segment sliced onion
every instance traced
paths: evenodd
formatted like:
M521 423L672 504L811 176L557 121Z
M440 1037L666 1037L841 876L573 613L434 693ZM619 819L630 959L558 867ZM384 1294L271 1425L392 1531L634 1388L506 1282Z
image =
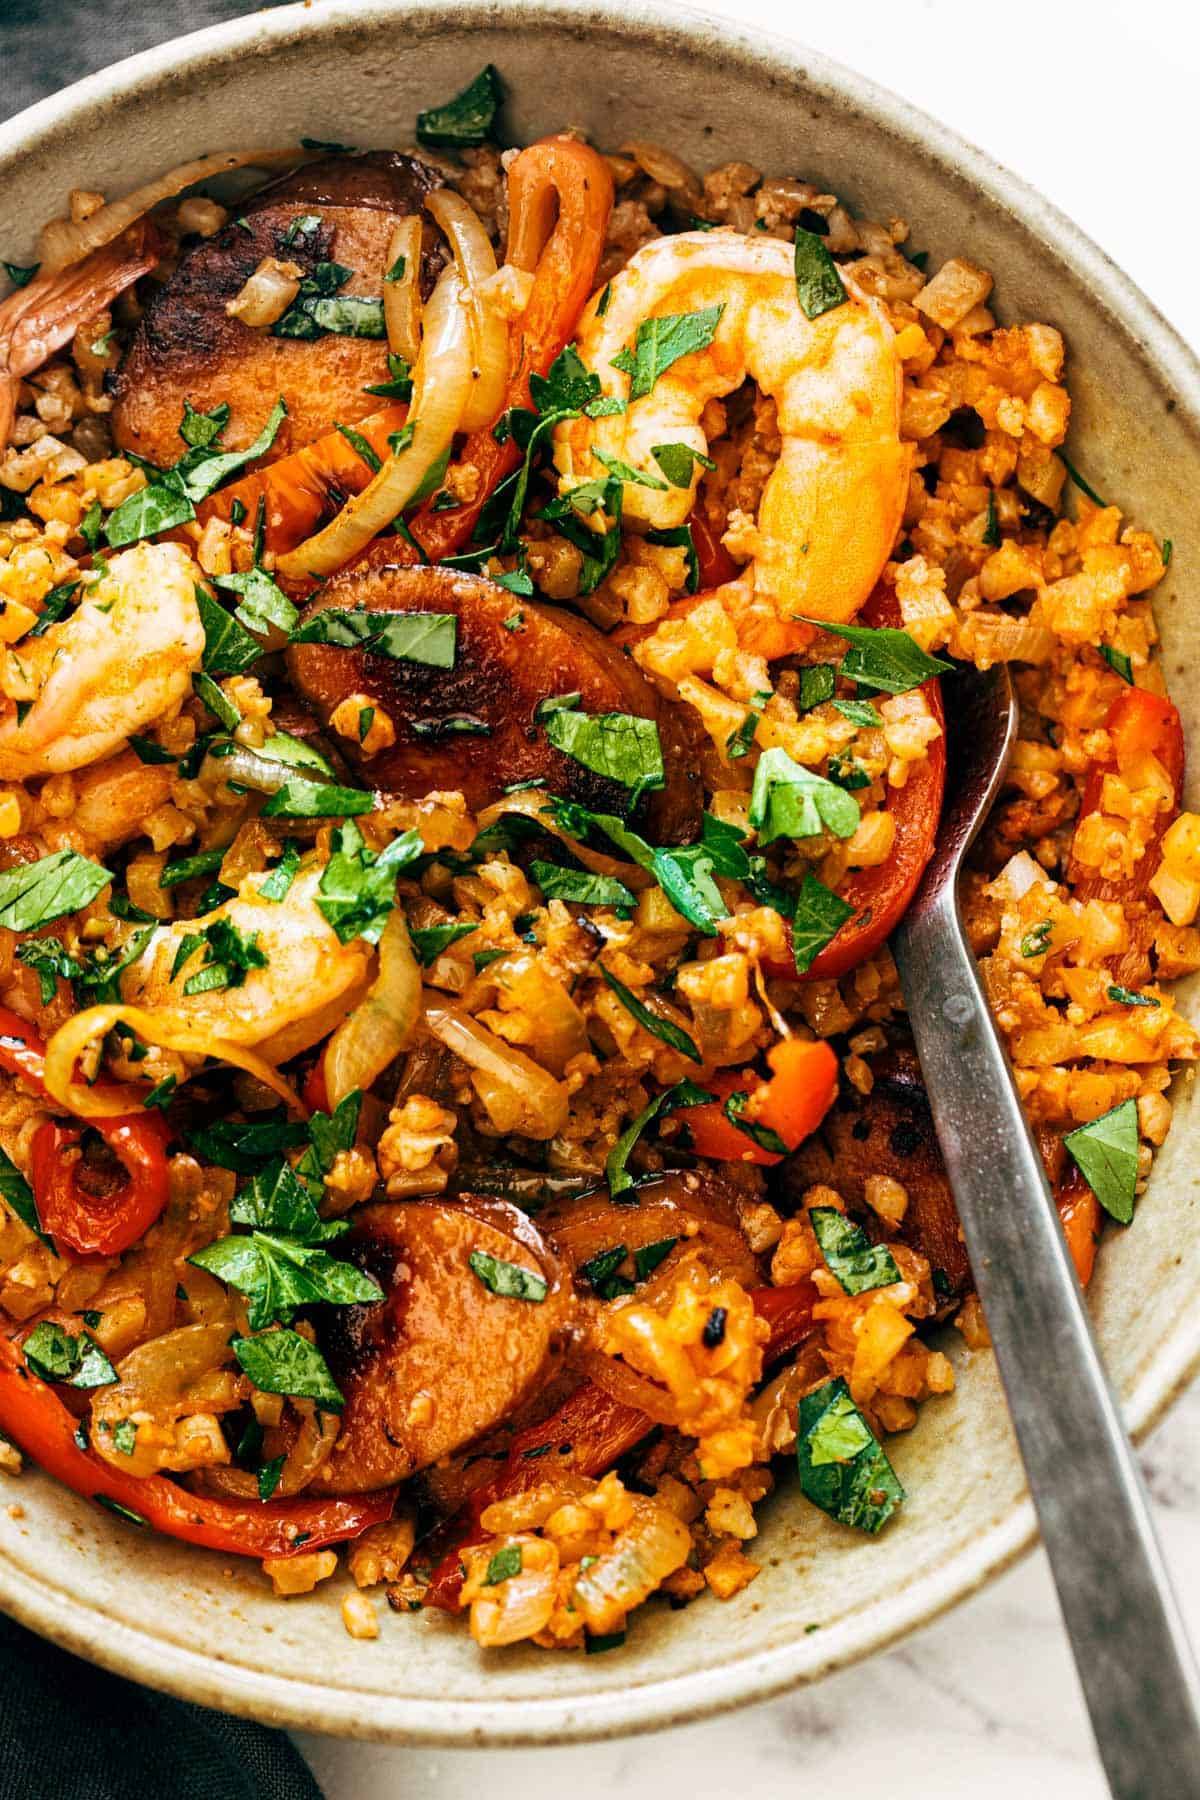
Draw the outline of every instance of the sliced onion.
M330 1106L335 1107L352 1091L366 1092L382 1072L408 1045L420 1013L421 973L411 946L404 914L397 906L390 914L380 939L378 974L366 995L330 1038L324 1056L324 1074Z
M383 307L389 350L405 359L412 366L419 355L421 340L421 301L419 281L421 263L422 229L420 216L408 215L401 219L393 231L387 248L385 270L390 271L401 256L405 260L404 274L397 280L385 279L383 283Z
M178 166L121 199L105 205L81 222L55 218L43 226L39 238L39 257L42 273L51 274L82 260L85 256L110 242L161 201L173 197L187 187L248 165L265 167L298 160L300 152L290 149L217 153Z
M568 1095L566 1087L521 1051L499 1038L476 1020L449 1003L426 1000L424 1015L427 1030L477 1074L476 1087L495 1124L507 1134L516 1134L544 1141L560 1133L568 1117Z
M572 1352L571 1361L608 1395L620 1402L643 1412L657 1423L678 1427L681 1423L681 1409L673 1397L662 1387L637 1373L625 1363L596 1349L584 1347Z
M364 490L350 499L329 525L277 561L277 574L297 581L330 574L354 557L408 505L449 447L462 418L471 379L470 328L457 271L448 267L442 274L425 310L424 339L413 377L414 385L408 420L415 427L408 447L392 454Z
M111 1117L141 1110L143 1095L135 1088L91 1087L74 1077L79 1059L92 1044L120 1023L130 1027L144 1042L184 1054L223 1061L252 1075L270 1089L299 1117L307 1117L307 1109L295 1091L270 1063L245 1048L198 1029L165 1023L155 1012L131 1005L109 1004L91 1007L72 1017L53 1034L46 1047L44 1082L49 1095L64 1109L82 1118ZM121 1094L121 1104L113 1104L116 1094Z
M480 219L463 196L446 186L429 195L426 205L449 241L468 304L474 363L470 396L462 416L462 429L469 432L483 429L494 423L503 407L508 375L509 354L508 327L502 316L487 302L484 286L498 274L495 253Z
M481 811L477 818L477 828L481 832L505 814L519 813L535 821L549 835L556 837L569 848L573 857L592 873L612 876L633 890L639 891L653 885L653 877L639 866L592 849L580 843L556 823L546 808L544 796L537 792L526 792L506 797Z
M201 773L205 783L234 782L241 786L266 794L275 793L304 770L293 764L269 757L246 746L233 744L227 753L215 758L210 752L202 765Z
M683 1565L692 1547L692 1536L686 1524L659 1502L641 1495L633 1501L634 1517L619 1533L610 1551L596 1558L576 1580L571 1599L591 1632L602 1634L622 1628L625 1615L643 1602L668 1576Z

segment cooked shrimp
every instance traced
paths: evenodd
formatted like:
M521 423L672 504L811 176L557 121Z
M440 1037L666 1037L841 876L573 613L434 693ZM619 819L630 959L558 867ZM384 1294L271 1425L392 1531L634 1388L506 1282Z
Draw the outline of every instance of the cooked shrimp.
M181 920L155 933L140 958L121 976L121 998L127 1003L155 1011L170 1021L236 1045L255 1048L268 1062L279 1063L318 1042L347 1014L369 986L374 958L370 947L359 938L343 945L314 902L321 871L315 867L301 870L282 901L276 902L259 895L260 875L247 876L235 897L200 918ZM201 935L223 920L236 928L243 942L252 941L265 962L246 971L243 985L187 994L186 985L205 965ZM175 968L184 939L195 936L195 949Z
M143 220L75 265L38 276L8 296L0 306L0 451L7 444L14 420L19 380L31 374L72 339L78 327L94 317L158 262L162 241L152 225Z
M0 688L18 707L0 726L0 780L20 780L73 770L103 759L152 721L172 712L189 692L191 673L200 666L205 640L194 592L202 573L180 545L141 544L115 557L72 615L6 653L0 667Z
M556 432L555 457L565 489L607 473L594 451L619 459L660 484L663 474L652 455L653 447L680 443L703 455L709 447L699 421L707 401L730 394L749 377L776 401L783 450L762 494L755 535L753 590L772 601L783 618L799 615L846 622L866 600L894 546L907 490L910 451L899 439L901 372L892 329L880 304L848 285L846 302L809 321L798 303L792 248L782 241L719 231L662 237L639 250L611 283L602 312L599 297L587 308L579 335L580 353L608 396L627 399L630 379L611 365L613 357L634 346L639 325L717 305L722 309L711 343L670 365L647 392L617 416L567 421ZM633 528L679 528L692 511L702 466L694 462L687 487L624 486L623 521Z

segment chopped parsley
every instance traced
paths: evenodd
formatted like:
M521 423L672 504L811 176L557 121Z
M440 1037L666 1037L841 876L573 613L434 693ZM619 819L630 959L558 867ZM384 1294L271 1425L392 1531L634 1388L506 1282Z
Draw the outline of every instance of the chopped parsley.
M1128 1224L1133 1218L1137 1176L1139 1131L1136 1100L1131 1098L1064 1136L1063 1142L1102 1207L1118 1222Z
M530 874L547 899L559 898L570 904L595 905L632 910L636 903L636 896L619 880L583 870L573 870L554 864L536 860L531 863Z
M706 455L684 442L675 442L651 447L651 453L671 486L683 489L691 486L697 466L709 471L716 470L716 463Z
M1056 453L1066 468L1069 477L1073 484L1085 494L1095 505L1104 508L1107 504L1073 464L1068 459L1060 446Z
M232 1347L239 1365L255 1387L262 1391L294 1397L309 1397L334 1411L342 1411L345 1399L334 1381L324 1357L314 1344L293 1330L281 1327L253 1337L241 1336L232 1338Z
M503 94L499 72L489 63L459 94L440 106L428 109L418 114L416 131L419 143L456 148L478 146L491 135Z
M856 1295L900 1281L900 1273L890 1250L885 1245L871 1245L862 1229L834 1207L811 1208L809 1218L826 1264L846 1293Z
M605 983L641 1027L680 1054L699 1064L704 1061L693 1039L683 1028L653 1012L601 962L598 968Z
M885 1453L851 1397L845 1379L839 1378L824 1383L799 1402L797 1430L797 1456L801 1488L809 1499L838 1522L875 1535L904 1501L906 1495Z
M661 375L683 357L706 349L712 342L724 311L724 304L716 304L691 313L652 318L638 324L633 350L624 349L611 359L612 366L631 376L630 400L636 400L650 393Z
M1100 654L1113 670L1129 685L1133 685L1133 671L1131 657L1126 653L1110 645L1103 644L1099 646Z
M757 832L760 845L764 847L782 837L799 838L816 836L826 829L842 840L853 836L862 815L857 801L839 785L794 762L787 752L775 746L760 755L751 795L748 819Z
M0 1198L30 1231L34 1232L44 1243L52 1247L50 1238L43 1232L32 1190L6 1152L0 1149Z
M549 1286L541 1274L481 1251L472 1251L468 1258L469 1265L483 1285L496 1296L516 1298L536 1304L545 1300Z
M109 871L72 850L64 849L43 857L32 863L20 864L0 872L0 928L16 932L28 931L79 911L92 902L113 878Z
M803 621L848 641L851 647L842 659L842 675L863 686L891 694L906 692L938 674L952 672L952 665L923 651L905 631L891 627L874 628L807 619Z
M365 650L397 661L407 661L447 670L455 667L458 619L456 615L430 612L379 613L360 608L325 608L292 632L292 643L313 643Z
M86 1331L74 1337L59 1324L43 1319L25 1339L22 1348L26 1362L36 1375L48 1382L66 1383L78 1389L90 1389L114 1383L118 1380L116 1371L106 1354Z
M797 225L795 233L794 268L798 302L805 315L810 321L846 302L847 294L836 265L821 237Z
M1114 984L1107 987L1107 997L1113 1002L1127 1006L1145 1008L1157 1008L1161 1004L1158 998L1133 991L1123 986Z
M414 952L423 967L428 967L450 946L464 937L472 934L479 929L480 921L467 919L423 928L409 927L409 934Z
M665 784L665 772L657 722L626 713L589 714L563 706L544 717L545 732L552 745L590 770L631 790L661 789Z
M622 1196L632 1192L636 1184L627 1167L629 1157L644 1132L653 1121L675 1110L710 1103L715 1096L686 1078L657 1095L630 1124L615 1143L606 1160L605 1173L611 1198L620 1205Z
M357 937L376 945L395 902L396 875L423 853L421 834L413 828L397 836L379 853L371 852L353 819L333 831L330 858L319 880L316 905L343 944Z

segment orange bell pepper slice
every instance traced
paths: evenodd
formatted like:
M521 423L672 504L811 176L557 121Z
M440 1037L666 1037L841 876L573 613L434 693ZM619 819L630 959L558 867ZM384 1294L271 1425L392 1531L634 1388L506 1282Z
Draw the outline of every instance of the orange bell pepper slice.
M719 1160L748 1162L769 1167L782 1161L782 1155L759 1144L727 1117L722 1103L734 1092L748 1092L747 1121L773 1131L790 1153L818 1127L837 1094L838 1062L833 1050L824 1040L808 1041L792 1038L777 1043L766 1055L773 1074L767 1081L742 1071L724 1072L706 1084L719 1095L719 1101L687 1109L686 1120L693 1148L698 1154Z

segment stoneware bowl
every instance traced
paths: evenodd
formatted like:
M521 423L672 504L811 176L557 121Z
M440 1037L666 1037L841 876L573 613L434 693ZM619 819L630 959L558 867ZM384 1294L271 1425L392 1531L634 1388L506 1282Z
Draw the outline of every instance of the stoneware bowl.
M665 142L699 168L737 156L769 172L811 176L869 217L904 216L934 261L960 251L995 272L1001 317L1052 321L1067 334L1074 401L1073 443L1091 478L1135 519L1187 549L1200 485L1200 368L1142 294L1051 206L949 132L890 95L794 45L749 35L681 9L629 0L547 5L314 0L206 30L94 76L0 128L0 247L13 261L31 262L36 228L77 184L118 194L195 153L309 135L367 146L410 142L418 108L452 94L487 61L499 66L510 96L506 125L514 142L572 123L603 145L637 137ZM532 1648L481 1656L465 1631L437 1615L385 1616L377 1643L351 1641L340 1623L341 1575L307 1598L275 1601L258 1569L140 1533L30 1470L4 1494L21 1507L0 1507L0 1606L44 1635L112 1669L193 1700L281 1724L384 1739L462 1744L563 1741L670 1724L768 1695L886 1646L979 1586L1032 1543L1035 1526L990 1354L965 1354L950 1331L959 1391L925 1406L916 1430L889 1445L911 1499L877 1542L830 1523L784 1480L753 1549L764 1572L735 1602L639 1612L624 1650L597 1658L553 1656ZM1145 1432L1200 1360L1200 1239L1196 1172L1200 1117L1189 1089L1132 1230L1110 1233L1091 1296L1102 1347L1134 1431ZM1178 556L1158 601L1168 673L1193 743L1200 737L1200 680L1184 654L1195 615L1187 555Z

